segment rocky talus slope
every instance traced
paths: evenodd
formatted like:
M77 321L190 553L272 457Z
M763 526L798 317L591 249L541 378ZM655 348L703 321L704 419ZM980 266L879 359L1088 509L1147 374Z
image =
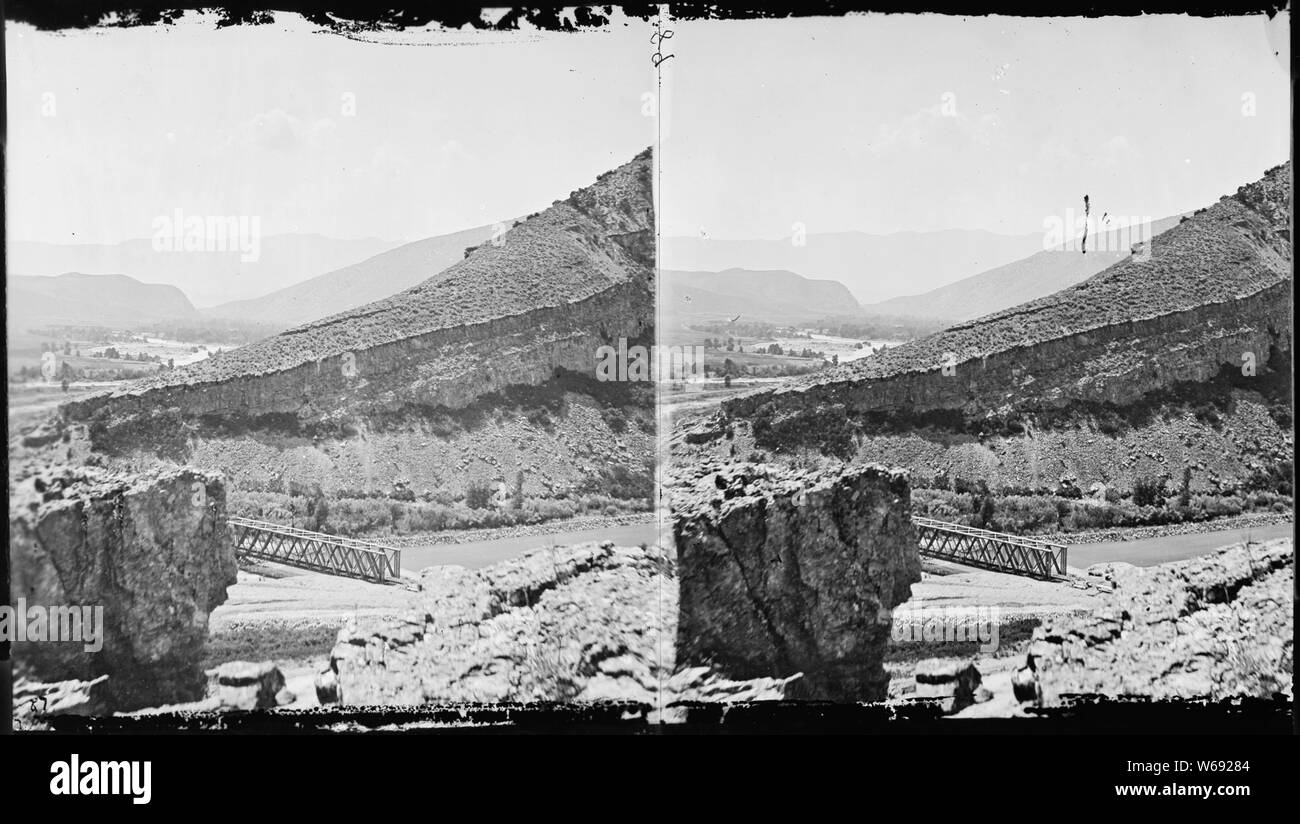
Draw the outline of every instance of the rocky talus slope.
M709 666L730 678L786 677L800 672L803 676L792 684L791 697L848 702L884 699L889 681L882 665L889 640L892 608L909 598L912 584L921 580L918 546L910 516L907 474L878 467L857 467L844 472L804 473L765 465L743 464L705 470L701 477L678 484L672 499L681 598L676 638L679 665Z
M221 478L190 470L161 470L134 476L85 468L19 470L10 485L10 529L11 595L29 606L102 607L102 648L92 652L76 641L16 643L17 673L33 680L56 681L107 677L100 690L106 710L115 710L192 700L204 695L205 679L200 667L211 611L226 600L226 588L236 581L236 565L225 524L225 494Z
M1105 606L1083 615L1053 616L1036 629L1028 651L1034 674L1038 703L1050 706L1067 702L1072 695L1136 696L1154 699L1256 697L1290 695L1292 682L1295 554L1290 538L1259 544L1237 544L1193 560L1146 568L1127 567L1114 570L1110 576L1118 589Z

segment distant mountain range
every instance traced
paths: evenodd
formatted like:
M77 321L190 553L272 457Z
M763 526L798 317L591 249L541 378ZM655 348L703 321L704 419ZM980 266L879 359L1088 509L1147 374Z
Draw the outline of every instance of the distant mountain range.
M1093 248L1085 254L1077 249L1041 250L1027 257L925 292L866 305L864 310L871 315L915 316L958 321L969 320L1050 295L1080 283L1114 264L1131 256L1131 250L1122 247L1120 232L1110 232L1092 242ZM1181 217L1175 216L1152 222L1151 235L1157 235L1178 224Z
M90 274L125 274L144 283L172 285L181 289L199 307L256 297L372 257L397 246L397 242L371 238L345 240L310 234L286 234L261 237L256 262L242 262L240 252L178 252L156 251L150 239L131 240L116 244L59 244L17 241L8 243L8 271L16 276L52 276L70 272Z
M658 284L666 314L682 319L693 317L719 318L740 315L747 319L786 322L817 319L837 315L857 316L861 314L861 308L845 286L835 280L814 280L789 271L773 270L760 271L729 269L719 272L662 271Z
M462 231L409 243L354 264L316 276L304 281L253 299L228 302L202 311L205 317L251 321L276 325L285 328L319 319L379 300L403 291L436 275L464 258L466 249L487 242L493 235L493 226L482 226Z
M795 247L787 241L698 241L688 238L667 238L665 259L700 258L804 258L801 265L834 267L832 259L852 253L871 271L911 269L918 261L926 265L906 279L893 278L891 289L915 289L932 279L933 272L953 272L982 257L1001 256L1031 237L1038 251L922 292L861 305L845 282L784 269L727 267L719 271L662 269L658 286L667 315L680 320L744 316L748 319L790 323L831 317L876 316L928 318L956 323L1006 309L1066 289L1131 256L1111 233L1088 252L1041 249L1041 235L1012 238L981 232L953 231L876 236L859 233L807 236L807 246ZM138 326L154 322L197 319L248 322L279 330L320 320L397 294L440 275L465 257L466 250L489 242L494 228L482 226L399 246L258 296L197 310L188 297L188 289L172 283L145 283L140 275L67 273L54 277L10 276L10 322L26 329L53 325ZM200 264L212 267L195 282L212 284L226 255L167 255L135 241L115 246L58 246L18 243L10 268L52 266L57 259L128 259L149 270L160 260L187 261L192 274ZM301 270L309 270L330 254L352 255L373 241L335 241L314 236L281 236L265 239L258 266L298 250L304 255ZM1179 215L1152 224L1156 235L1179 223ZM171 280L185 280L189 275L172 271ZM937 261L944 248L956 257ZM223 264L239 267L237 254Z
M804 237L773 240L717 240L689 237L664 237L661 247L661 266L669 270L720 271L735 268L754 270L786 270L811 278L833 279L845 285L860 302L871 303L929 290L1023 258L1042 249L1042 233L1004 235L975 230L948 230L928 232L902 232L882 235L859 232L809 234Z
M7 308L9 337L27 334L27 330L49 326L134 326L160 321L197 319L200 315L183 292L174 286L144 283L121 274L92 275L77 273L68 273L53 277L9 276L8 281Z

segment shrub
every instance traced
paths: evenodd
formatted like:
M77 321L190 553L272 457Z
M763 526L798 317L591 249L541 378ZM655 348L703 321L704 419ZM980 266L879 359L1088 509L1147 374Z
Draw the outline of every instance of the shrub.
M1236 496L1228 496L1224 497L1209 495L1198 495L1192 502L1193 506L1203 512L1207 518L1241 515L1244 509L1244 501Z
M982 479L974 481L959 477L952 481L952 490L958 493L966 493L982 495L987 495L989 491L986 481Z
M1083 491L1071 480L1066 479L1061 481L1056 493L1060 497L1077 500L1083 498Z
M466 495L465 500L468 508L478 510L489 508L492 494L491 488L485 483L476 481L469 484L466 490Z
M990 529L1016 534L1031 534L1054 531L1061 523L1054 501L1043 497L1029 496L1009 496L996 501L994 511L988 522Z
M1149 476L1137 479L1134 483L1133 496L1134 503L1140 507L1149 506L1164 506L1165 484L1163 479Z
M549 411L541 407L530 409L525 412L526 419L532 424L538 428L547 429L551 427L553 422Z
M627 430L628 423L628 419L626 414L623 409L615 407L602 410L602 417L606 424L613 433L622 433Z

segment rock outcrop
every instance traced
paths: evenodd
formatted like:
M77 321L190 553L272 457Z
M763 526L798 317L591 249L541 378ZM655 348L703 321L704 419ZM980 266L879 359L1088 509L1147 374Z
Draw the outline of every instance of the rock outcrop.
M542 384L561 370L594 376L598 347L623 339L652 341L654 308L653 200L648 149L628 163L469 252L464 260L399 294L287 331L187 367L164 371L115 391L65 405L68 417L111 425L123 418L153 415L156 410L174 410L177 415L249 422L276 416L306 424L397 413L406 407L459 409L481 396L510 386Z
M1127 492L1143 476L1177 478L1192 467L1197 491L1231 490L1252 482L1257 473L1287 474L1292 451L1291 368L1293 344L1292 255L1289 221L1290 163L1153 238L1149 256L1133 255L1081 283L1048 296L957 325L881 353L724 401L717 420L700 424L685 436L691 445L729 427L754 448L788 455L810 448L846 459L906 467L920 486L939 476L986 480L989 486L1050 489L1066 476L1084 487L1096 482Z
M952 659L927 659L918 663L915 672L916 687L915 698L936 699L946 714L953 714L980 700L986 700L988 691L981 688L981 674L972 662Z
M347 704L410 705L447 702L539 702L620 700L656 706L659 686L672 675L671 649L666 659L660 657L665 624L671 625L668 564L661 550L617 547L607 543L542 549L476 572L455 566L431 567L420 575L422 609L403 620L361 619L344 628L332 653L329 671L317 682L320 696Z
M807 473L764 465L742 464L710 472L677 488L673 501L674 537L677 549L680 598L677 646L678 666L709 666L723 676L741 679L803 675L791 684L791 698L847 702L884 700L889 679L882 666L890 635L891 610L910 596L911 584L921 579L918 546L910 516L910 492L907 474L878 467Z
M209 673L211 687L210 692L222 708L244 711L273 708L281 704L292 702L293 696L287 691L283 675L278 667L270 661L258 663L243 661L231 661L223 664Z
M650 719L681 720L691 704L783 699L799 675L733 680L702 666L677 666L673 641L679 603L671 555L657 548L589 544L541 549L476 572L452 565L425 569L420 578L422 608L403 619L360 619L341 630L328 669L317 677L317 695L322 704L371 705L415 705L454 702L616 702L638 708Z
M1290 358L1293 330L1290 296L1292 251L1287 210L1291 194L1289 162L1153 239L1149 257L1135 255L1069 289L947 329L888 351L769 390L726 401L723 407L734 416L795 417L799 408L814 409L839 404L851 415L874 413L953 413L972 418L1000 410L1059 408L1080 403L1129 404L1156 390L1171 389L1184 382L1205 382L1226 367L1240 371L1246 352L1259 373L1277 359Z
M115 710L198 699L204 695L205 681L200 665L211 611L226 599L226 587L235 583L237 567L225 525L225 493L221 477L184 469L162 469L135 476L86 467L19 472L10 485L10 550L13 602L21 600L30 617L34 607L79 608L79 630L67 610L61 636L80 635L82 639L17 642L14 657L20 672L42 682L110 676L102 689L106 705Z
M1117 588L1106 605L1086 615L1053 616L1035 630L1022 680L1036 682L1016 689L1019 695L1052 707L1069 700L1070 695L1129 696L1160 699L1255 697L1270 698L1276 693L1290 695L1292 682L1295 554L1290 538L1259 544L1238 544L1196 559L1146 568L1114 566L1107 572Z

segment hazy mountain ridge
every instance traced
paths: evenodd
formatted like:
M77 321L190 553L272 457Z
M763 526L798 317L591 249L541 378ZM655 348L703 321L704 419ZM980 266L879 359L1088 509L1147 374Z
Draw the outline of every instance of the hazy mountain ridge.
M8 327L10 337L23 334L29 329L51 326L135 326L154 322L197 319L200 315L184 293L175 286L142 282L129 276L118 274L92 275L71 272L52 277L8 276Z
M211 306L234 300L251 299L372 257L395 247L400 243L378 239L336 239L313 234L279 234L259 238L257 261L242 262L240 251L155 251L152 239L135 239L116 244L59 244L12 240L8 245L8 273L29 276L50 276L70 272L93 274L123 274L145 283L163 284L180 288L197 307Z
M1089 252L1059 248L1040 251L1025 258L986 271L924 293L896 298L864 306L867 314L920 316L966 321L1061 291L1083 281L1131 255L1131 249L1121 247L1122 233L1111 230L1103 239L1091 238ZM1160 234L1178 223L1181 217L1176 216L1153 222L1151 229L1152 236Z
M815 280L789 271L731 269L720 272L660 270L659 286L665 310L676 317L705 316L714 317L742 315L750 319L790 322L836 315L857 316L861 314L859 305L845 286L835 280Z
M405 290L442 272L463 258L467 247L479 245L491 238L494 226L487 225L409 243L358 262L253 299L228 302L202 311L205 317L230 318L277 324L284 328L316 320L382 299Z

